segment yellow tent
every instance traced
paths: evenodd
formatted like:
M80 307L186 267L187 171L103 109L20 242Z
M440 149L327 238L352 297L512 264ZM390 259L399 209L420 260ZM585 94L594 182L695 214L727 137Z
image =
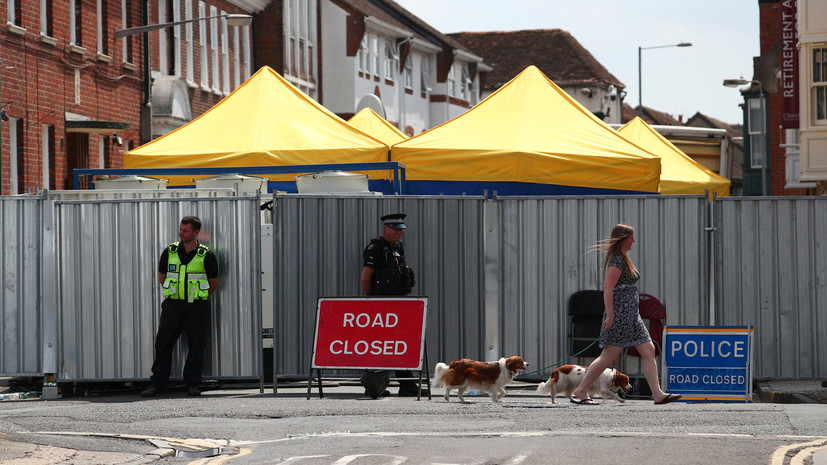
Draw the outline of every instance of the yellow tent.
M384 118L369 108L364 108L348 120L349 123L358 129L385 143L390 147L397 143L408 139L408 136Z
M565 93L535 66L529 66L520 74L467 112L439 126L393 146L391 152L391 160L405 163L407 168L407 185L409 193L457 193L480 194L484 190L497 190L500 195L575 193L621 193L638 192L657 193L660 174L660 159L624 138Z
M653 153L661 156L661 167L660 190L662 194L704 194L705 190L709 190L710 194L714 192L721 196L729 196L731 182L699 164L693 160L655 130L639 117L636 117L618 130L625 137Z
M124 154L124 168L163 168L290 165L336 163L388 162L388 146L352 126L293 86L270 67L265 66L212 108L194 120L161 137L134 149ZM283 175L278 179L293 179L294 175Z

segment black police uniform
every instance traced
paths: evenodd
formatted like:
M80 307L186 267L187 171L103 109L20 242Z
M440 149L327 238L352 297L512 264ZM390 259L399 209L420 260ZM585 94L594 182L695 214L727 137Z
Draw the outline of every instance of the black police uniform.
M364 267L374 268L371 284L371 295L403 296L410 293L415 283L413 270L406 266L404 249L401 241L391 245L381 236L372 240L363 253ZM366 394L375 398L382 394L384 387L377 389L381 385L387 386L387 375L383 372L367 372L361 380L366 389ZM400 381L399 392L403 395L416 395L419 386L413 381ZM396 370L396 376L402 378L411 378L414 374L410 371L402 371Z

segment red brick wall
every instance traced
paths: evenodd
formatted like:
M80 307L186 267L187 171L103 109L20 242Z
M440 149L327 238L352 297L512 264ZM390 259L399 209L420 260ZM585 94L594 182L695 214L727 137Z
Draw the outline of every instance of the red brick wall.
M20 119L18 124L22 125L22 172L18 172L19 192L33 192L42 187L62 189L72 174L68 171L65 123L67 111L94 120L103 120L129 123L129 129L117 132L126 141L139 139L139 111L142 92L140 71L122 67L122 45L114 41L111 31L122 26L120 2L110 1L107 27L109 34L108 54L113 59L109 62L97 59L97 27L96 1L83 1L82 45L87 50L82 54L69 52L70 32L70 12L66 1L53 2L53 35L57 45L47 44L40 39L40 2L36 0L21 0L23 36L12 32L6 27L7 9L0 8L0 59L0 99L7 115ZM122 166L122 154L126 146L114 145L112 131L102 134L89 134L89 167L99 167L99 142L103 136L108 144L112 167ZM2 121L2 145L0 163L3 194L10 194L10 137L7 123ZM55 132L53 163L45 164L42 155L42 124L54 125ZM135 18L140 18L140 3L128 2ZM75 103L75 72L78 72L80 103ZM50 186L42 186L43 170L50 170ZM140 49L135 49L135 62L141 63Z
M806 189L786 189L786 164L785 149L779 146L785 143L784 132L781 128L782 114L782 95L778 92L779 86L774 75L771 82L765 82L768 78L764 72L762 82L768 94L768 126L770 162L769 166L770 182L770 194L776 196L796 196L809 194ZM762 55L772 53L774 45L777 49L777 63L781 63L781 47L778 47L778 43L781 39L782 26L781 19L781 7L780 2L763 0L759 2L760 20L760 50ZM761 77L756 76L761 81Z
M122 145L114 144L114 131L80 136L88 139L89 160L79 160L76 165L99 168L99 143L102 139L107 144L109 156L106 168L123 167L123 153L141 144L140 110L143 99L143 33L115 41L113 31L122 27L123 13L120 0L107 0L108 55L112 58L109 62L97 58L97 9L95 0L82 0L82 46L87 50L82 54L70 52L70 14L68 1L53 1L53 35L57 45L49 45L40 39L40 0L20 0L22 7L22 26L26 31L22 36L9 31L5 4L0 10L0 97L4 111L11 117L19 118L23 129L22 145L24 149L19 191L31 192L44 187L62 189L71 181L71 169L76 164L69 156L72 149L68 144L65 121L67 111L90 119L128 123L129 129L116 132L124 140ZM194 82L199 85L188 87L194 119L223 99L224 94L201 89L200 27L209 27L209 22L194 22L193 26ZM0 194L10 194L10 140L7 123L1 122L2 142L0 146ZM55 125L54 155L51 169L43 162L41 124ZM151 70L159 70L158 31L150 34ZM132 18L130 26L142 25L142 2L129 0L127 4ZM228 13L246 13L227 1L207 0L207 15L211 4ZM251 30L251 72L256 72L255 42L263 36L254 37L256 26L266 24L260 20ZM132 41L132 66L123 66L123 40ZM158 0L147 0L150 24L158 23ZM231 91L235 86L233 40L228 40L230 67ZM269 9L277 13L276 24L281 24L281 1L274 1ZM182 38L181 76L186 78L185 46ZM42 186L43 170L50 170L51 186ZM79 76L80 102L75 102L75 71ZM280 44L282 34L273 34L277 50L284 50ZM181 0L179 18L185 19L185 2ZM193 17L198 17L198 0L193 0ZM212 64L210 60L210 82L212 86ZM207 46L211 46L208 29ZM229 35L233 35L233 28L228 28Z
M284 74L284 53L285 47L284 43L283 18L283 0L275 0L270 3L266 9L257 15L254 26L255 34L255 49L256 65L259 67L267 65L280 74Z

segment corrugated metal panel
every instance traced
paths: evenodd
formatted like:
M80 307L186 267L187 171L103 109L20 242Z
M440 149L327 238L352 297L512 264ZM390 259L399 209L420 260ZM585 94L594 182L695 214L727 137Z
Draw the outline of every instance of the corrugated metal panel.
M548 198L505 198L497 202L500 208L501 306L501 356L520 355L532 363L532 371L572 356L569 349L567 303L570 295L581 289L603 289L603 255L589 251L599 240L607 238L615 224L624 223L635 227L637 241L630 255L642 274L639 291L654 295L666 305L669 324L707 324L708 284L706 278L705 231L706 203L703 197L685 196L643 196L639 197L582 198L570 197ZM587 359L577 358L578 363L587 363Z
M323 296L361 296L360 282L363 250L372 238L382 234L380 216L394 212L406 212L408 228L403 238L408 264L415 270L417 283L413 293L429 296L428 331L429 366L438 361L483 354L484 305L482 232L483 228L483 202L482 198L386 197L275 196L274 216L275 307L275 356L277 374L308 374L312 347L317 299Z
M261 355L260 322L260 252L259 201L255 198L217 198L59 201L55 203L56 213L60 313L58 317L60 340L57 379L62 380L111 380L148 378L152 364L154 335L157 328L162 293L157 278L157 260L166 244L177 239L179 219L188 214L198 215L204 223L199 238L215 252L219 261L221 288L212 302L212 330L211 347L207 349L205 375L218 378L259 377ZM180 377L182 352L179 347L173 363L173 377Z
M716 273L719 291L717 296L721 325L755 325L754 375L758 377L822 378L827 376L827 360L819 337L827 333L827 321L822 308L827 298L827 198L774 198L770 199L724 198L714 203L716 228Z
M42 197L28 196L0 197L0 251L0 278L3 283L0 287L0 373L6 376L15 375L34 375L43 373L42 333L43 309L41 303L43 278L42 239L44 202Z

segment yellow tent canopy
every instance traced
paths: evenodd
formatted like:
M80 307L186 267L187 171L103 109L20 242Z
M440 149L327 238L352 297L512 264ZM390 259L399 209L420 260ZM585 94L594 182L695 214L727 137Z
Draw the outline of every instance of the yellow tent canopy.
M653 153L661 157L661 167L660 189L662 194L704 194L707 189L711 193L715 192L720 196L729 196L731 182L694 161L639 117L636 117L618 130L625 137Z
M225 98L193 121L159 138L147 143L124 154L124 168L162 168L289 165L339 163L388 162L388 146L352 126L293 86L270 67L264 66ZM291 179L296 175L282 175L279 179Z
M390 147L397 143L408 139L408 136L370 108L364 108L348 120L351 125L362 131L383 142Z
M660 159L626 139L569 96L534 66L528 66L523 72L465 113L441 125L393 146L390 160L406 163L408 191L412 193L480 193L482 189L496 189L499 194L597 193L618 191L657 192L660 175ZM459 189L453 189L449 182L459 183Z

